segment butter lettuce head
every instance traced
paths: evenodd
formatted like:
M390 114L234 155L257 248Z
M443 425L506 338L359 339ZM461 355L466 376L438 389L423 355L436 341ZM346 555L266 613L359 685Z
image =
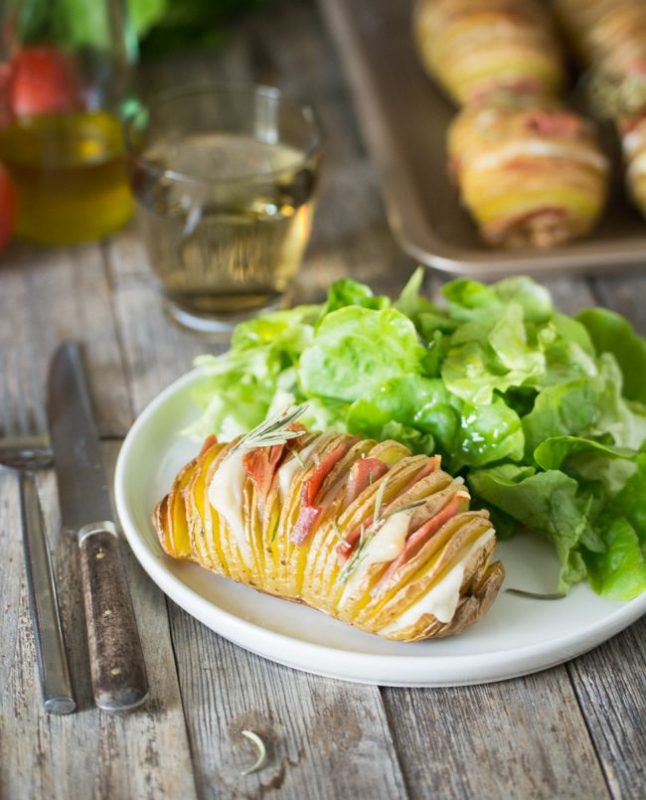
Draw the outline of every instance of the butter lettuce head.
M476 506L489 508L500 536L525 535L531 530L551 541L561 564L561 590L585 579L601 595L624 601L646 590L646 452L646 343L619 314L591 308L574 318L555 311L548 292L528 277L514 277L489 285L462 278L443 285L443 303L436 303L421 294L423 271L418 270L394 302L350 278L332 283L325 304L274 312L237 326L227 354L201 357L195 362L201 374L193 399L202 412L188 432L197 438L213 433L227 440L254 427L266 417L298 403L308 406L301 419L310 429L346 431L380 440L394 438L419 453L440 453L445 467L467 479Z

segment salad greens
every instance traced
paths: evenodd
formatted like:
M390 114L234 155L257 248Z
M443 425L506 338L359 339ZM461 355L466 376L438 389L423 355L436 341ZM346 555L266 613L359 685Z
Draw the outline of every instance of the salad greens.
M396 302L373 294L367 286L347 279L332 284L325 304L275 312L237 326L229 352L221 356L201 356L196 362L203 374L194 398L204 412L189 432L200 437L213 433L227 440L254 427L267 416L295 404L308 404L300 421L315 430L337 429L381 439L396 438L418 453L442 453L445 469L465 476L477 505L490 508L500 539L530 529L552 541L561 563L560 592L586 578L596 592L611 598L628 600L646 590L646 343L621 316L603 309L587 309L574 318L555 312L548 292L529 278L515 276L489 286L463 278L444 285L445 306L436 305L420 293L424 272L416 271Z

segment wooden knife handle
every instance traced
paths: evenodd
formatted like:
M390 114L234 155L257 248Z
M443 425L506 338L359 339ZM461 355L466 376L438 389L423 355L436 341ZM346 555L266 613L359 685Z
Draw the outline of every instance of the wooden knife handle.
M142 650L119 548L119 540L113 523L101 522L83 528L79 533L79 544L85 615L88 637L91 677L95 703L102 710L111 712L132 710L142 704L148 695L148 685Z

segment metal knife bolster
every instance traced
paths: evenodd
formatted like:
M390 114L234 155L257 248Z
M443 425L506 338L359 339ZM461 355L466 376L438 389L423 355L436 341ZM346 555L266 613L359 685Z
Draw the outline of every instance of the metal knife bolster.
M49 373L47 411L57 479L62 523L65 530L73 530L78 536L80 561L93 690L96 704L104 710L115 711L134 708L145 700L148 690L142 650L120 552L120 544L114 524L110 521L113 515L107 481L103 466L99 439L78 347L71 342L61 346L54 355Z

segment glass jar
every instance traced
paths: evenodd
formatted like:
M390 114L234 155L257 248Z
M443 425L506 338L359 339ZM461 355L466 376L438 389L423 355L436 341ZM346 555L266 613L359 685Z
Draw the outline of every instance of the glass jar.
M121 226L132 215L133 205L126 174L120 118L132 100L130 93L131 67L136 60L137 42L128 20L124 0L8 0L2 6L0 52L0 159L11 175L16 188L18 208L16 234L44 244L67 244L101 237Z

